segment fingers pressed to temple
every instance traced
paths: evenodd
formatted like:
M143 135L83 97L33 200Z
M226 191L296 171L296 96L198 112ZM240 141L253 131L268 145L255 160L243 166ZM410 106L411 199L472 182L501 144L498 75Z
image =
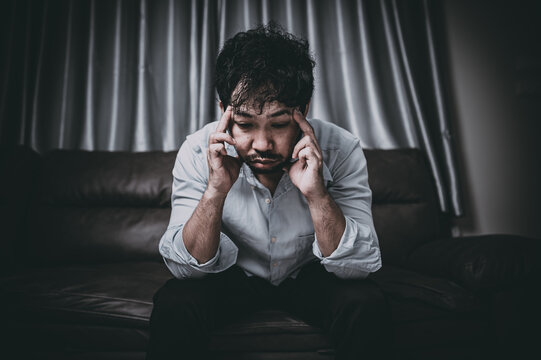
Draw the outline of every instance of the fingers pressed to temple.
M216 129L216 132L225 133L230 121L232 112L232 108L230 104L226 109L227 110L223 113L219 122Z

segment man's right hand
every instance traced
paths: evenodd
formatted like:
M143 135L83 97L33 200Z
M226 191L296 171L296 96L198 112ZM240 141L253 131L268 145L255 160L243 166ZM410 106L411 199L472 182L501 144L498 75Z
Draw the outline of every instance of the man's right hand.
M238 157L233 157L228 155L225 147L225 142L234 146L236 142L226 131L232 116L232 107L228 106L226 110L223 114L217 126L216 131L209 136L209 146L207 156L209 171L209 180L207 190L225 196L229 191L238 178L240 169L242 163Z

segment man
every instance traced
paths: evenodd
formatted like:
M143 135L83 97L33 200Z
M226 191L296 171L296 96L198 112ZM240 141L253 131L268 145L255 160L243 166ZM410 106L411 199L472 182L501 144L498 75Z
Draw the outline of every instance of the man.
M160 252L174 277L156 293L150 327L149 359L172 358L200 359L208 356L205 345L211 331L253 311L266 307L281 308L327 331L336 349L336 359L355 359L372 354L381 355L386 315L385 302L378 289L365 277L381 267L380 251L371 215L371 192L368 186L366 162L358 139L343 129L326 122L306 119L313 90L313 62L306 42L271 25L239 33L225 43L217 59L216 82L222 116L218 122L209 124L187 138L179 151L173 171L172 212L169 226L160 242Z

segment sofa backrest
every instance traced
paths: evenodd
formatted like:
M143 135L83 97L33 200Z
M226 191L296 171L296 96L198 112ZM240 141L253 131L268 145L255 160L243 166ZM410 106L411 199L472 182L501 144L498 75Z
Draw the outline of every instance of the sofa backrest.
M136 260L151 260L162 261L158 251L158 242L169 221L172 172L176 152L154 152L138 153L116 152L59 151L48 152L43 158L38 183L38 194L29 214L28 243L27 250L37 264L47 263L51 264L109 262L116 262Z
M109 262L139 260L152 260L161 261L158 251L158 241L166 228L170 214L171 172L174 164L176 152L151 152L143 153L68 151L61 150L48 153L41 160L41 170L36 179L38 193L29 211L28 224L28 235L23 253L30 256L36 264L53 263ZM373 216L380 243L384 263L398 265L405 262L411 250L423 243L436 239L440 236L441 226L439 220L440 213L432 177L422 151L414 149L394 150L365 150L369 175L369 182L373 192Z
M377 150L365 150L369 177L369 183L373 194L372 211L375 228L379 239L383 263L400 265L404 263L412 250L422 244L437 239L445 230L440 221L440 211L433 179L423 153L417 149Z

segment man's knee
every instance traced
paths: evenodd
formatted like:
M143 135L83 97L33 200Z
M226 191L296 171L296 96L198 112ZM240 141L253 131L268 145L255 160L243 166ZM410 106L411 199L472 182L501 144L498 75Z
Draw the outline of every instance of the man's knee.
M385 297L379 288L371 282L367 280L362 280L360 281L347 281L347 284L341 289L340 296L335 297L336 305L339 308L349 309L351 311L355 310L365 312L373 311L380 312L385 312L387 308L387 303Z
M357 332L366 329L374 333L388 333L390 325L390 311L385 297L378 287L372 283L363 281L346 289L341 296L337 297L333 306L333 326L340 328L339 332L349 329L349 331Z
M205 308L204 295L183 283L186 280L171 279L161 288L155 294L153 300L154 304L151 316L151 327L174 327L177 329L191 329L193 332L205 323L201 317L205 314Z
M392 331L389 308L385 297L378 287L370 282L362 281L343 290L341 296L335 298L335 303L333 307L334 313L330 328L330 334L337 348L337 359L356 359L360 356L371 355L388 358L388 344L392 343Z

